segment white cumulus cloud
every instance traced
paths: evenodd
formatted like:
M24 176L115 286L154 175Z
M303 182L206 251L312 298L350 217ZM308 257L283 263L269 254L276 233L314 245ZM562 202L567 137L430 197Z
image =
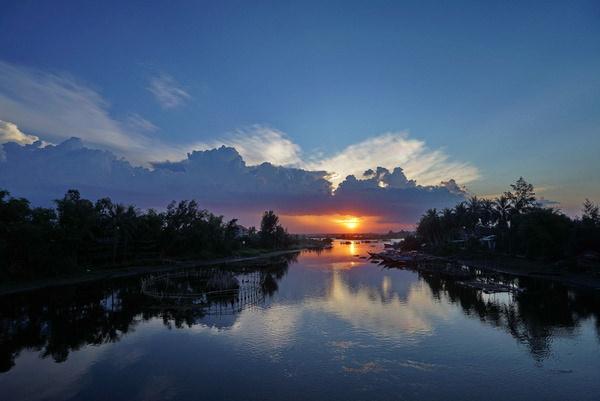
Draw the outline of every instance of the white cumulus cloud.
M330 181L336 186L349 175L360 177L366 170L377 167L382 167L392 170L400 165L408 178L416 180L420 185L435 185L452 178L462 184L469 183L479 177L479 172L477 168L469 163L454 161L442 150L432 150L427 147L424 141L410 138L406 132L388 133L373 137L347 147L338 153L307 162L303 167L315 170L324 170L330 172Z
M221 139L205 143L198 143L192 146L192 150L202 150L216 148L223 145L235 148L249 165L255 165L267 162L281 166L302 164L301 154L301 150L300 146L296 144L283 132L272 128L260 125L255 125L251 127L237 130L232 134Z

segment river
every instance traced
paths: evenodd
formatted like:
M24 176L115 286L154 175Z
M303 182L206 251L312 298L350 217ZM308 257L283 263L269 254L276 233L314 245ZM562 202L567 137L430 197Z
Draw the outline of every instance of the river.
M158 277L132 277L0 297L0 392L2 400L406 400L598 400L600 392L600 293L566 288L556 283L527 279L515 281L523 292L487 294L440 276L380 266L360 257L383 247L381 243L335 243L333 249L320 252L305 252L285 260L223 269L206 269ZM241 284L237 292L216 296L201 294L206 282L225 282L233 277ZM225 271L229 278L212 279Z

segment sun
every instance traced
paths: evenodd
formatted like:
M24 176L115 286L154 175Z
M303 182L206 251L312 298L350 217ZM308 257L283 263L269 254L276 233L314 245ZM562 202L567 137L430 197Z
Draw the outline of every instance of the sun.
M336 220L337 223L343 225L346 229L350 230L354 230L359 227L360 223L360 218L353 216L347 216L343 218Z

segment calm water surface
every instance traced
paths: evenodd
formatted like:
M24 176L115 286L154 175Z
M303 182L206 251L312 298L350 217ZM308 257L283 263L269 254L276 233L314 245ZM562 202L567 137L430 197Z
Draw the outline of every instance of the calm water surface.
M293 260L267 265L234 269L242 288L238 294L216 298L180 299L152 297L142 290L140 277L0 298L0 399L5 400L145 400L194 399L253 400L457 400L600 400L600 299L596 293L578 292L540 281L519 281L525 293L488 295L443 278L403 270L383 268L358 257L382 244L336 244L333 250L316 253L303 253ZM203 273L196 277L175 278L154 287L157 292L185 294L195 293Z

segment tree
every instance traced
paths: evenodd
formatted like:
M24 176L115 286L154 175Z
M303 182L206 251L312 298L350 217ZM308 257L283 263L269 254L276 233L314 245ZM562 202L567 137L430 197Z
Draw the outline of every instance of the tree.
M285 248L288 244L288 239L289 237L287 232L281 225L277 225L275 231L275 247L278 248Z
M234 248L237 247L238 243L237 239L239 235L239 227L237 219L232 219L225 224L224 231L224 247L226 251L230 251Z
M593 250L600 253L600 215L599 206L595 204L588 199L586 199L583 205L582 216L581 220L576 221L576 232L575 249L577 253Z
M70 255L73 264L77 265L80 261L78 256L85 252L93 240L93 228L97 223L96 219L97 215L92 202L86 199L81 199L79 191L71 189L67 191L63 199L56 200L58 216L58 223L64 248L63 252Z
M517 252L525 255L530 258L541 258L547 260L555 260L567 255L570 249L570 239L572 231L572 227L571 220L563 214L551 208L535 208L526 213L516 216L514 220L515 240L515 247Z
M231 255L243 241L248 241L248 246L288 247L294 239L279 223L279 218L271 211L264 214L259 236L253 226L242 239L236 219L225 221L223 217L200 208L195 201L172 202L162 214L152 210L141 212L133 206L116 203L106 197L93 202L83 198L77 190L69 190L62 199L55 200L56 209L32 208L26 199L11 197L8 192L0 189L0 275L17 276L27 276L60 273L76 268L102 267L107 264L154 260L165 256L199 258Z
M508 226L512 210L512 206L510 200L506 195L502 195L494 200L493 204L493 208L494 218L498 226L501 230L505 230Z
M61 263L60 254L56 248L56 215L54 210L43 208L31 208L29 202L25 198L11 198L9 192L0 190L0 273L7 273L17 276L23 276L33 273L41 274L50 273L52 264Z
M469 210L464 202L459 202L454 208L454 213L456 221L457 227L461 229L465 228L470 225L471 219L469 215Z
M261 240L264 246L269 247L274 247L276 239L276 233L279 221L278 216L272 211L265 211L261 220L261 227L260 234Z
M161 233L161 247L166 255L170 256L179 255L191 255L201 253L205 245L206 233L202 226L204 226L207 215L207 211L199 209L195 201L184 201L176 202L174 201L169 204L166 211L163 216L164 227Z
M506 192L505 195L511 202L512 206L516 213L522 213L527 211L538 205L537 204L533 185L525 181L523 177L520 177L515 183L510 185L512 190L513 191Z
M582 220L592 225L596 225L596 226L600 225L600 215L599 206L595 204L586 198L583 207Z
M482 209L481 201L475 196L472 196L467 203L467 208L469 215L468 227L473 228L480 220Z
M95 209L98 215L98 223L99 235L105 238L110 238L112 243L112 264L116 263L120 249L122 258L126 258L126 254L128 250L128 245L134 236L134 233L136 229L138 213L133 206L125 206L121 204L114 204L110 198L102 198L96 202Z
M440 216L439 215L440 223L440 228L443 233L445 240L450 240L452 235L457 231L457 224L454 212L454 210L449 208L444 208Z
M483 226L488 227L495 223L494 208L494 202L490 199L484 199L480 201L480 221Z
M418 224L417 228L417 232L418 236L422 238L427 242L437 247L442 241L442 229L441 225L440 218L436 209L429 209L421 218Z

